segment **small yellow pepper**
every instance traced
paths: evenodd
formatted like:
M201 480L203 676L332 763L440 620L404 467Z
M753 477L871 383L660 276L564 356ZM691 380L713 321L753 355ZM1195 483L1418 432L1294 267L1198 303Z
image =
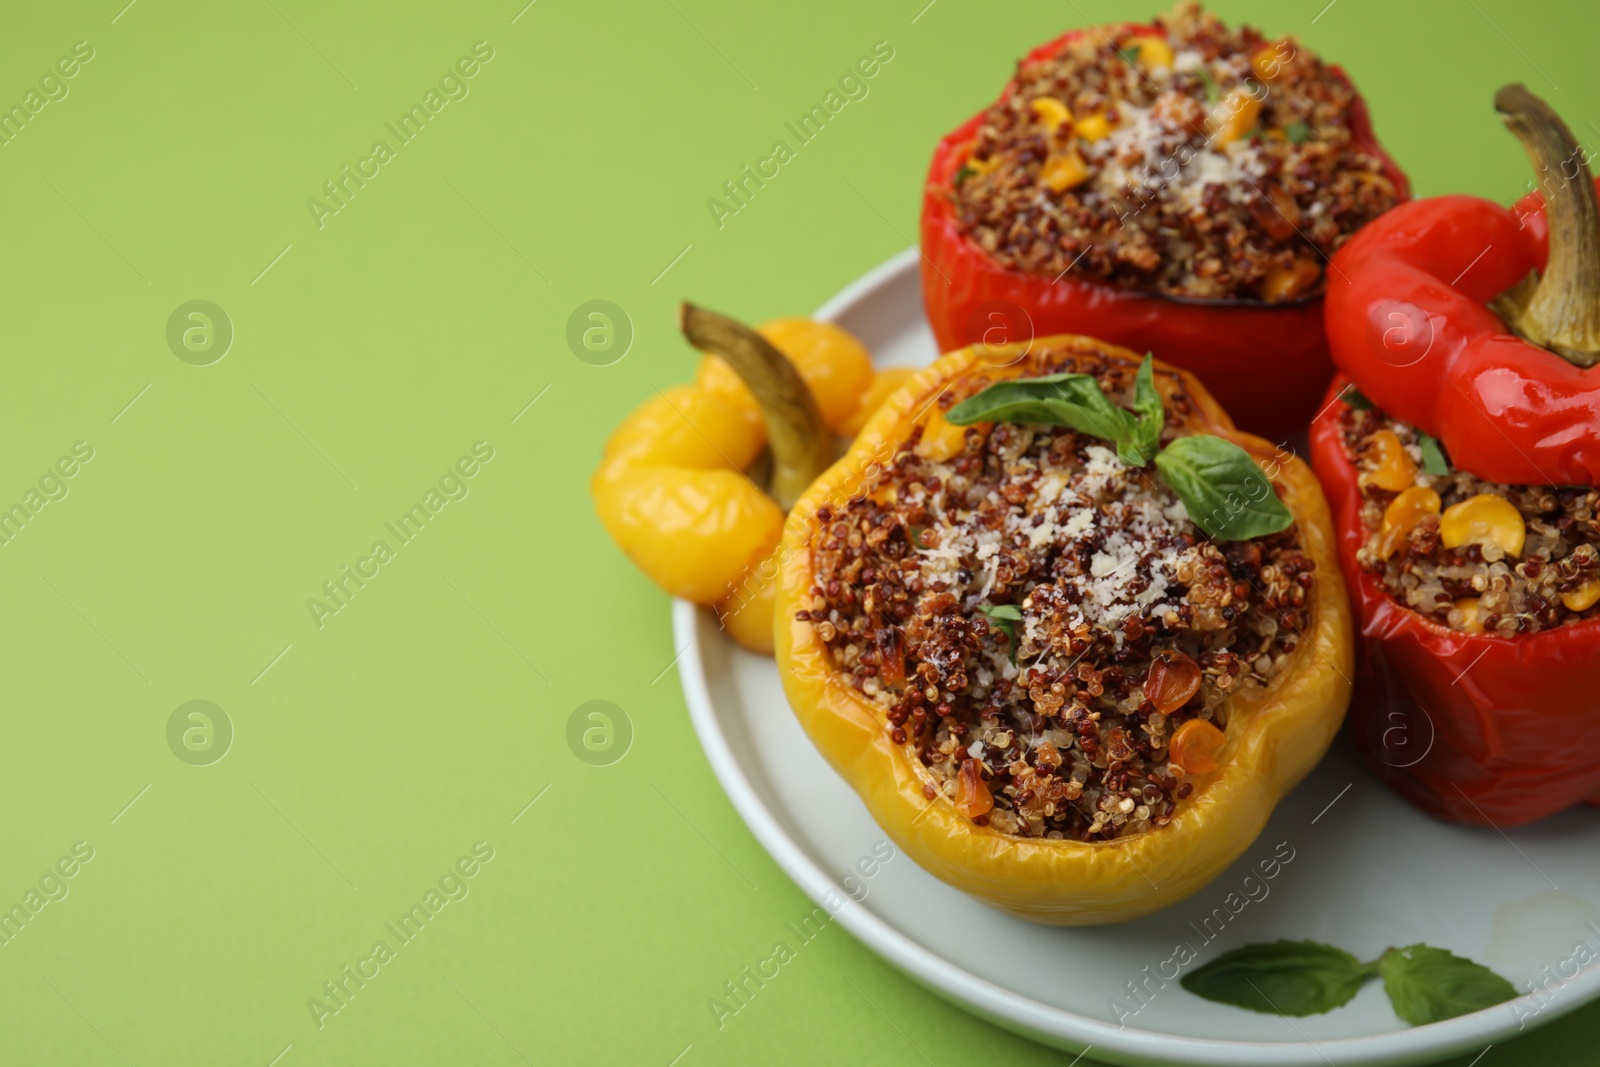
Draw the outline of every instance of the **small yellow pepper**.
M810 391L826 425L836 433L843 433L875 378L870 356L860 341L836 325L803 318L779 318L763 324L755 330L791 362ZM760 427L759 405L740 375L720 356L709 353L702 358L695 377L697 386L723 395L748 411Z
M771 653L773 638L773 581L778 569L777 547L787 507L834 458L834 433L852 435L911 372L903 370L875 374L864 346L835 325L798 318L775 319L754 331L714 313L684 305L684 333L705 352L694 384L661 390L629 415L609 438L590 486L599 518L616 543L650 579L669 594L713 607L729 635L748 650ZM770 480L758 471L763 456L770 458Z

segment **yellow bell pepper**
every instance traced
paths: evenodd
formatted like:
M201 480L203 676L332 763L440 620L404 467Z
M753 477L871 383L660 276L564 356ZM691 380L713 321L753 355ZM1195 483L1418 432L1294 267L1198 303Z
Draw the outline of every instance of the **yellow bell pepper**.
M1018 362L1001 370L993 348L956 350L919 374L878 409L846 456L815 481L790 514L779 551L777 661L791 707L814 744L857 793L888 836L932 875L996 907L1026 919L1056 925L1106 924L1147 914L1193 893L1228 867L1257 837L1276 803L1324 754L1340 726L1349 699L1354 643L1328 508L1316 479L1300 459L1278 460L1275 484L1297 523L1303 551L1316 567L1307 607L1310 624L1267 686L1230 694L1223 736L1185 737L1193 789L1166 826L1098 842L1014 836L972 820L988 810L981 778L946 795L910 745L896 742L884 709L868 700L837 672L829 650L813 623L795 616L811 607L816 576L811 547L819 532L818 507L838 508L851 497L875 489L874 465L889 464L915 430L937 418L936 398L951 385L976 374L995 379L1039 375L1049 360L1068 356L1070 370L1108 361L1139 362L1135 353L1086 338L1061 336L1010 346ZM1166 402L1168 423L1186 432L1211 433L1236 443L1263 463L1275 457L1273 446L1239 430L1193 376L1157 362L1157 384Z
M777 319L753 331L719 315L684 305L684 330L692 342L705 351L694 385L672 387L647 400L624 420L607 442L590 484L599 518L618 546L665 592L715 609L732 638L751 651L771 653L774 559L787 506L835 456L834 433L853 434L908 372L892 370L876 376L864 346L840 327L799 318ZM770 459L770 491L761 469L764 457Z

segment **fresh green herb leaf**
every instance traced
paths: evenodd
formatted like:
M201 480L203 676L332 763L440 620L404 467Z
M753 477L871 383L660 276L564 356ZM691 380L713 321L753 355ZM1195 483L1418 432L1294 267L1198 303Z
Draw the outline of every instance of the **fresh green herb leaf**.
M1284 128L1284 132L1288 140L1296 145L1305 143L1311 137L1311 128L1305 121L1297 121Z
M1357 410L1371 410L1374 406L1372 401L1353 385L1347 385L1340 395L1340 397L1348 407Z
M1156 467L1184 504L1191 522L1216 540L1246 540L1278 532L1293 524L1294 516L1275 493L1269 479L1248 452L1236 444L1210 434L1179 437L1155 457Z
M1451 466L1441 443L1433 437L1418 430L1419 444L1423 460L1423 467L1426 473L1435 476L1444 476L1450 474Z
M1112 442L1121 451L1134 448L1137 420L1133 414L1111 402L1103 393L1094 377L1086 374L1066 373L997 383L951 407L945 418L953 424L964 425L990 421L1005 421L1046 425L1062 425Z
M962 185L964 181L974 176L978 173L976 169L964 163L955 173L953 177L953 184L958 187Z
M1412 1025L1421 1025L1462 1015L1513 999L1519 994L1509 981L1485 967L1444 950L1418 944L1409 947L1388 949L1377 962L1376 966L1397 1015Z
M1117 55L1125 61L1132 65L1137 65L1142 45L1136 43L1117 50Z
M1160 439L1165 423L1164 407L1161 397L1154 384L1153 371L1153 355L1147 354L1135 377L1133 409L1136 419L1132 445L1139 458L1138 462L1129 465L1141 466L1160 451Z
M1245 540L1281 531L1293 523L1293 515L1277 497L1268 478L1245 450L1220 438L1208 435L1181 437L1160 451L1160 439L1165 417L1153 377L1153 361L1148 355L1135 378L1135 413L1110 402L1092 375L1069 373L996 383L952 407L945 417L955 426L994 421L1065 426L1113 442L1123 463L1138 467L1154 459L1157 467L1187 509L1191 520L1208 535L1221 540Z
M925 529L921 527L912 527L910 530L910 538L914 546L920 549L927 549L929 546L924 543L922 539Z
M1248 945L1225 953L1181 978L1181 984L1187 991L1205 998L1263 1013L1302 1016L1324 1013L1350 1001L1373 971L1348 952L1315 942L1280 940L1274 943Z
M1413 1025L1421 1025L1477 1011L1512 999L1519 994L1509 981L1485 967L1444 950L1422 945L1387 949L1378 960L1363 964L1346 951L1316 942L1280 940L1274 943L1249 945L1228 952L1181 978L1183 988L1204 998L1265 1013L1298 1016L1322 1013L1349 1002L1367 979L1380 975L1397 1016Z
M1006 635L1011 664L1016 665L1017 652L1016 623L1020 622L1023 617L1020 609L1014 605L986 605L978 605L978 610L986 616L991 626Z
M1205 96L1208 103L1213 103L1219 99L1220 95L1218 84L1208 68L1204 66L1199 66L1196 71L1204 86Z

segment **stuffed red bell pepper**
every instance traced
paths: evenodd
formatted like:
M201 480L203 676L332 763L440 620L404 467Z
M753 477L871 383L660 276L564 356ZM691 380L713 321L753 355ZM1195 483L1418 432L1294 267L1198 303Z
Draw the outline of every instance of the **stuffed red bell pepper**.
M1232 31L1190 2L1150 25L1124 24L1070 32L1026 55L998 101L943 139L935 152L926 183L921 231L925 305L941 350L1062 333L1088 334L1147 352L1197 373L1241 426L1273 436L1307 423L1332 372L1321 324L1326 259L1356 229L1410 195L1406 178L1376 143L1365 106L1344 74L1287 38L1270 40L1249 26Z
M1332 261L1343 282L1329 289L1327 323L1333 358L1342 372L1312 430L1312 458L1335 510L1345 568L1366 648L1351 717L1358 745L1379 774L1420 807L1453 822L1522 824L1582 802L1600 803L1600 446L1600 250L1600 212L1586 154L1548 105L1518 85L1498 93L1494 104L1532 157L1541 189L1511 209L1469 196L1444 196L1400 206L1355 236Z

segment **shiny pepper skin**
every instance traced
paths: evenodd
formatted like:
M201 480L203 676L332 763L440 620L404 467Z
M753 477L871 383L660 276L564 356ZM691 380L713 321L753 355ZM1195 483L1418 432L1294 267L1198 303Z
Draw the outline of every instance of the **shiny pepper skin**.
M591 485L601 521L624 552L666 592L704 605L718 601L751 564L767 556L777 542L784 517L777 504L742 473L758 455L764 439L737 405L718 394L692 386L678 386L652 397L633 412L612 435Z
M1337 252L1332 265L1350 282L1329 288L1326 322L1335 364L1382 410L1439 438L1455 465L1489 481L1504 484L1596 484L1600 476L1600 375L1574 366L1509 334L1487 303L1546 262L1549 226L1541 196L1534 192L1511 208L1469 196L1442 196L1399 205L1365 227Z

